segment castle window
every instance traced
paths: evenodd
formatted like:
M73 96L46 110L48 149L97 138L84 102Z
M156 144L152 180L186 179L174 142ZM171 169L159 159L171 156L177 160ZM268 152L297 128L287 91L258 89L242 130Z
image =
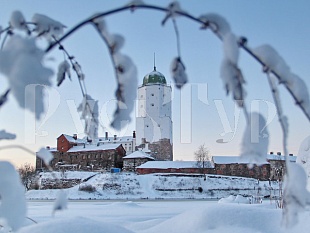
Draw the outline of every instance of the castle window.
M86 155L82 155L84 156L81 158L86 159Z
M154 96L154 93L153 93L150 95Z
M91 157L91 155L88 155L89 160Z
M154 106L154 103L152 103L151 106Z

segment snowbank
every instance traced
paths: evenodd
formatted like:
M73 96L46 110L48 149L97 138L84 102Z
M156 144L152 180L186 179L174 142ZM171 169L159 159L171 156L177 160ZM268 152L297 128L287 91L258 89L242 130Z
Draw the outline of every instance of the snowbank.
M158 174L138 175L131 173L120 173L116 174L108 173L98 173L68 172L66 175L67 178L78 179L79 177L84 178L96 174L95 176L84 182L71 188L65 189L66 194L70 200L107 199L175 199L219 199L230 195L255 196L277 196L279 185L277 182L259 182L255 179L249 178L221 176L215 175L207 175L205 181L203 176L197 175L196 176L183 174ZM53 189L45 190L31 190L26 193L27 199L55 199L59 190ZM46 173L41 177L48 177L52 180L51 176ZM88 190L80 187L90 186ZM61 178L61 172L55 175Z
M26 227L19 231L19 233L43 233L41 232L48 233L67 233L71 232L78 233L86 233L84 232L99 233L105 232L112 233L134 233L126 229L125 228L108 223L101 222L81 217L77 217L75 218L62 219L47 221L49 222L44 222L39 224Z

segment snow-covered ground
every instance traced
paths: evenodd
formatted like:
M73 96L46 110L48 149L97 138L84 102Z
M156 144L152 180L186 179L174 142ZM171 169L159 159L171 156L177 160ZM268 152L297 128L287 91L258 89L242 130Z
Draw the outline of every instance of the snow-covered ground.
M281 226L281 217L282 213L280 209L276 209L274 203L265 200L263 204L216 203L216 201L196 200L178 201L148 200L134 202L130 201L70 201L67 209L57 212L52 216L53 203L49 201L28 201L28 216L39 223L37 225L27 219L27 226L20 229L19 233L49 233L66 232L83 233L87 232L121 233L133 232L138 233L156 233L160 232L165 233L259 233L309 232L310 222L305 220L310 217L307 212L302 215L297 226L293 228L286 230Z
M307 233L310 228L310 212L306 211L299 215L299 220L296 226L287 229L282 226L282 209L277 208L275 200L266 199L260 204L248 204L253 202L246 196L269 195L271 188L277 191L278 183L258 182L257 180L237 177L227 177L210 175L205 179L200 176L181 176L170 174L137 175L130 173L113 174L109 173L98 173L80 185L64 190L70 200L66 209L54 212L55 208L54 201L37 199L55 199L61 190L32 190L26 193L28 200L28 217L39 223L37 225L28 219L24 226L17 232L22 233L83 233L87 232L98 233L156 233L160 232L165 233L250 233ZM56 174L59 178L63 177L75 179L81 176L77 173L72 174ZM90 192L78 190L80 186L88 185L96 189ZM44 174L40 177L47 177L51 174ZM225 197L217 201L218 197Z
M205 198L215 199L240 194L246 196L278 196L279 183L275 182L262 181L258 182L258 180L249 178L233 177L210 175L206 176L206 180L201 176L172 174L160 174L138 175L131 173L97 173L94 177L94 173L72 172L67 172L63 174L57 173L54 175L59 178L74 179L81 178L82 181L89 176L93 177L86 181L69 189L65 189L68 198L72 200L81 199L87 200L92 199L166 199L207 199ZM26 193L26 199L54 199L57 197L59 190L51 189L45 190L31 190ZM51 174L40 174L43 179L52 178ZM84 187L90 187L92 191L80 191Z

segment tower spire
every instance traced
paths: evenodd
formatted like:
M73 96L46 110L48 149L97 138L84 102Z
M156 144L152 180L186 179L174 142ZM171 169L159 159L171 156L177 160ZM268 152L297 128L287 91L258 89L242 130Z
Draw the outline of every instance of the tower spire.
M154 71L156 71L155 58L155 51L154 54Z

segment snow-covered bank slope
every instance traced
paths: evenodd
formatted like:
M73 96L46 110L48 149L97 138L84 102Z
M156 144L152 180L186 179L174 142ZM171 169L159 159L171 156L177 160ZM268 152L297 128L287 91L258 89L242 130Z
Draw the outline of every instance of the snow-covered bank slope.
M108 173L99 173L90 179L80 184L65 190L69 199L158 199L181 198L191 199L204 198L221 198L226 196L240 194L249 196L254 195L266 196L270 195L275 196L278 194L278 189L279 185L275 182L259 182L255 179L236 177L230 177L210 175L206 177L206 180L201 176L173 174L160 174L138 175L131 173L120 173L116 174ZM31 190L26 193L27 199L55 199L59 190L51 189L45 190ZM71 176L68 173L67 177Z

